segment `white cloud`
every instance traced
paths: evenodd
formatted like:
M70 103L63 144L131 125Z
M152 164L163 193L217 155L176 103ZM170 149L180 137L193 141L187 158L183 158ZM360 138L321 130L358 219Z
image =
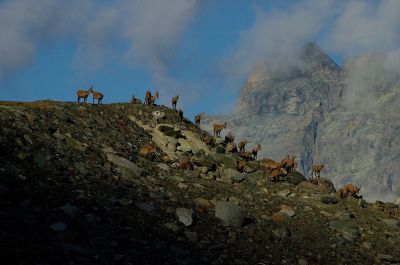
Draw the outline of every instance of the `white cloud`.
M332 26L331 33L326 43L331 50L352 56L366 52L373 51L382 51L386 52L394 49L398 49L400 44L400 1L394 0L383 0L370 2L364 1L350 1L344 6L342 11Z
M240 77L247 76L253 69L254 65L263 64L268 61L270 65L286 65L288 59L301 48L303 44L316 38L316 36L324 27L332 12L334 1L306 0L288 9L276 10L269 12L264 12L259 6L256 10L256 16L254 24L248 29L242 32L238 41L229 57L224 60L222 64L225 72L232 77Z
M58 2L50 0L39 0L35 1L21 0L9 1L0 2L0 80L10 73L28 65L33 61L37 47L44 42L71 33L80 22L84 16L88 4L88 0L74 0L66 2Z

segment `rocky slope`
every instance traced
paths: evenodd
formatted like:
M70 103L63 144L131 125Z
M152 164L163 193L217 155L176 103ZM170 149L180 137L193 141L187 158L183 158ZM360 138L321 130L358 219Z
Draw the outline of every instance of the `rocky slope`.
M296 155L300 161L301 172L307 176L311 175L311 167L313 163L325 163L323 174L337 185L341 185L352 182L363 186L362 193L369 199L392 200L399 196L400 165L399 124L399 115L395 108L399 106L400 86L400 78L386 68L379 58L367 58L358 63L348 63L343 69L336 64L316 45L311 43L306 45L296 58L285 67L277 69L265 67L255 69L240 92L236 111L230 115L217 117L208 116L204 124L209 131L214 121L228 121L228 127L238 139L246 138L253 145L259 143L263 146L262 155L275 159L279 159L288 153Z
M176 114L166 107L123 104L97 105L43 101L32 103L4 102L0 104L0 250L1 262L5 264L387 264L400 263L399 205L385 203L368 203L361 199L350 198L342 200L336 197L334 189L328 180L321 180L317 185L306 181L300 173L292 173L278 182L266 181L269 173L261 168L259 162L248 163L243 174L236 170L237 156L223 153L225 147L217 138L215 144L207 145L200 139L206 135L187 120L180 121ZM154 159L139 157L138 150L147 144L156 145L157 149ZM187 156L194 164L194 170L179 169L176 162Z

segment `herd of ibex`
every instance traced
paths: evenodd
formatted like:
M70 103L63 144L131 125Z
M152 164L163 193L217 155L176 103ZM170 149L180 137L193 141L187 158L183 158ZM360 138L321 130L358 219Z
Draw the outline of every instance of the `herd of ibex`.
M245 148L246 144L249 143L246 139L238 142L237 147L234 141L234 137L230 131L225 137L226 151L228 153L236 153L240 158L237 163L237 169L240 173L244 171L247 162L257 160L257 154L261 149L261 145L257 144L251 151L246 151ZM298 167L295 158L297 157L288 155L279 162L266 158L260 160L261 165L267 170L269 171L269 181L279 181L290 173L297 170ZM87 90L77 90L77 100L79 104L82 97L85 104L90 93L93 93L93 104L96 98L98 104L102 102L103 94L99 92L94 91L92 86ZM341 198L345 198L349 196L357 197L360 190L360 188L352 184L348 184L338 190L338 193ZM148 159L153 159L156 153L156 147L151 145L146 145L139 150L139 155ZM152 106L159 97L159 93L157 91L153 96L150 91L147 91L145 95L144 104ZM220 138L222 130L227 128L227 121L222 124L213 123L213 128L214 138ZM324 164L313 164L311 179L320 178L321 172L324 168ZM178 115L181 122L183 119L183 112L181 109L177 110L177 104L179 99L179 95L172 97L172 108ZM180 160L178 167L182 169L193 170L193 164L186 158ZM201 114L197 114L194 118L195 124L200 130ZM133 104L142 104L141 100L132 95L131 102ZM202 139L208 145L213 142L213 137L207 136Z
M93 102L94 104L96 98L98 102L97 102L98 104L102 102L103 97L104 97L102 93L94 91L92 86L87 90L78 90L77 93L77 100L79 104L81 98L83 98L85 104L86 102L88 97L92 92L93 98Z

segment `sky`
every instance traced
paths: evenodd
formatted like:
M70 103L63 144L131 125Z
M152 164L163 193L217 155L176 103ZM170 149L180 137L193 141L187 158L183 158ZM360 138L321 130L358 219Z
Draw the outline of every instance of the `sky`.
M370 53L382 53L387 54L382 64L394 69L400 65L400 0L299 0L149 0L72 0L68 1L46 0L0 0L0 100L31 101L47 99L65 101L76 101L76 90L92 87L104 94L104 103L128 102L132 95L143 99L146 90L158 91L160 95L159 104L171 105L171 96L180 95L179 106L189 118L200 112L214 114L233 110L240 90L255 65L268 61L280 66L306 43L311 41L316 43L340 65L348 58L359 58Z

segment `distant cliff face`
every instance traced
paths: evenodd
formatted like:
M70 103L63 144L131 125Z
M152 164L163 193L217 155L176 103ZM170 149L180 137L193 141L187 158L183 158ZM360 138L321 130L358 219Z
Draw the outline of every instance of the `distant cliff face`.
M363 185L364 192L371 198L385 199L382 194L396 195L400 176L400 141L397 136L400 135L400 120L394 106L400 106L400 87L398 82L374 79L367 82L375 82L373 91L367 95L361 91L355 96L349 86L360 80L368 79L368 74L364 79L359 77L350 64L345 70L340 67L315 44L309 43L287 67L278 70L267 66L256 68L250 76L241 90L236 111L227 117L218 117L229 122L227 131L231 130L238 140L245 138L253 144L261 143L263 156L279 160L288 153L296 155L301 171L307 176L311 176L311 167L313 163L325 163L324 175L333 180L336 186L350 182ZM367 110L372 103L374 107L369 111L360 111L358 105ZM216 117L209 117L206 123L211 123Z
M307 44L299 55L283 69L274 69L270 70L268 66L258 67L249 77L245 85L242 89L238 100L237 109L237 113L252 112L261 115L267 113L282 113L298 115L302 115L311 111L322 103L323 110L330 110L336 107L342 90L341 79L341 68L336 64L314 44Z

